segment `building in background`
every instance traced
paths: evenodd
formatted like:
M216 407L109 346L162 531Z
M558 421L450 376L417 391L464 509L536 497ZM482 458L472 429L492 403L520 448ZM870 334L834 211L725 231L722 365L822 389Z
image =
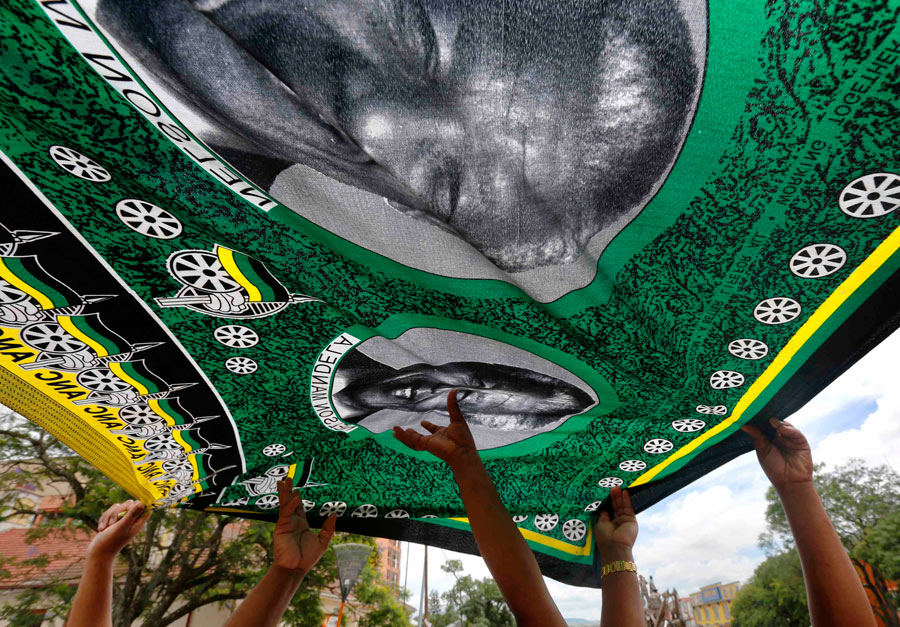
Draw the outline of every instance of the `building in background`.
M401 544L399 540L395 540L382 538L377 538L376 541L377 550L379 555L378 564L378 568L380 579L386 584L393 587L398 592L402 583L401 578Z
M694 617L694 609L690 597L683 597L678 599L682 617L685 623L685 627L698 627Z
M735 581L727 584L715 583L703 587L697 592L690 595L690 602L693 608L693 615L698 627L731 627L731 606L739 588L739 582Z

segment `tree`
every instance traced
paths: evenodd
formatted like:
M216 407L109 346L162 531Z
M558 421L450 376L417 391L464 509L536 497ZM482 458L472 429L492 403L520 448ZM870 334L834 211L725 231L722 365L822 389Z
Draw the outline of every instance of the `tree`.
M896 609L900 603L897 593L888 591L887 579L900 579L900 476L887 465L874 467L866 466L862 460L855 459L828 472L823 465L816 465L813 480L825 508L840 539L857 569L879 619L888 627L900 627ZM766 514L767 530L760 538L760 545L770 553L795 547L786 516L774 488L770 487L766 496L768 503Z
M733 627L768 627L775 625L786 627L807 627L810 623L805 587L799 556L793 548L782 553L771 556L758 566L750 580L740 589L731 608Z
M119 582L113 600L113 625L127 627L139 616L146 627L163 627L207 604L242 599L270 565L272 524L183 509L155 510L141 534L121 553ZM80 538L97 529L97 520L108 504L129 498L124 491L58 441L11 412L0 413L0 521L21 517L39 517L28 531L28 541L38 543L47 536ZM284 618L293 627L319 627L324 618L318 594L324 589L337 590L338 575L333 552L329 551L305 578ZM75 590L74 584L51 576L42 588L22 591L16 603L0 608L0 617L15 625L32 625L34 608L48 609L48 615L65 616ZM376 581L373 570L377 555L374 551L367 581L361 588L374 617L366 617L365 627L409 625L396 618L397 603L390 590ZM22 488L30 484L42 486L55 485L65 498L59 512L49 516L39 510ZM43 575L49 556L13 563L0 555L0 575L12 566L31 569L37 577ZM339 533L332 542L374 542L371 538Z
M477 580L470 576L461 574L463 569L462 562L458 560L449 560L442 565L441 569L453 575L456 581L452 589L441 594L439 603L430 602L430 619L433 627L445 627L459 620L470 627L513 627L515 623L514 618L493 579L488 578Z
M358 618L359 627L405 627L411 625L410 619L402 599L403 594L398 597L395 591L380 584L377 579L374 560L363 570L354 589L353 594L357 601L366 606L368 610L366 614Z

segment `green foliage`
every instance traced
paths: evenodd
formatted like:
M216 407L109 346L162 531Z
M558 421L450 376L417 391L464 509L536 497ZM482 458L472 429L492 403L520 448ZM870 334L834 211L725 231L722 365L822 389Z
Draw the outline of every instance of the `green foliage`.
M865 543L868 531L876 527L880 520L890 514L900 511L900 479L890 466L885 465L874 467L868 466L861 460L855 459L828 472L821 464L816 466L814 473L814 483L824 506L844 546L850 551ZM774 488L769 487L766 497L768 502L766 517L768 529L760 538L762 548L776 552L793 546L793 538L783 509Z
M775 624L781 627L805 627L810 624L805 587L799 556L795 550L791 549L782 553L771 556L758 566L750 580L740 589L731 609L733 620L732 627L770 627Z
M873 603L876 614L888 625L898 625L896 609L900 603L900 594L887 590L886 579L900 579L900 478L890 466L867 467L862 460L855 459L830 471L819 465L815 467L813 480L823 504L842 543L863 576L862 582ZM760 546L770 554L785 550L793 550L794 542L784 510L774 488L769 488L766 496L768 503L766 512L767 530L760 537Z
M125 627L140 617L145 627L164 627L198 608L211 603L235 602L245 597L271 563L272 525L264 522L238 520L215 514L182 509L154 511L143 531L120 555L118 584L113 601L113 625ZM48 534L83 534L96 530L98 516L112 503L130 498L124 491L58 441L9 411L0 415L0 520L29 521L41 513L38 524L32 525L26 537L37 546ZM30 627L34 621L33 609L46 609L49 615L66 617L76 584L42 572L53 556L45 555L17 562L0 556L0 577L11 568L29 567L29 578L44 579L43 588L22 590L15 601L0 608L0 619L18 627ZM333 551L328 551L314 570L307 574L283 619L290 627L319 627L325 619L319 598L320 591L337 587L338 575ZM398 605L389 589L377 582L369 567L370 576L362 590L374 617L361 624L367 627L409 625L396 617ZM51 515L38 511L38 486L41 494L54 493L67 497L59 513ZM371 538L339 533L332 542L360 542L375 544Z
M473 578L469 575L462 574L463 568L460 560L449 560L440 567L455 577L456 581L452 589L440 595L440 601L436 603L433 595L430 601L430 619L433 627L445 627L457 621L472 627L513 627L515 623L514 618L493 579L488 578L479 580Z
M375 574L374 564L370 563L362 572L353 593L358 602L368 606L368 612L358 619L360 627L407 627L412 625L403 603L398 596L395 590L379 583Z

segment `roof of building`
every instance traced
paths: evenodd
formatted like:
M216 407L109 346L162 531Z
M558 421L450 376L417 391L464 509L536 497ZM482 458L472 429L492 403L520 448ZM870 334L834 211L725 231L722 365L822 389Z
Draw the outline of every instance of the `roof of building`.
M0 583L0 589L11 589L42 586L50 579L58 579L75 582L80 578L85 551L91 539L91 534L83 530L60 530L28 542L27 529L11 529L0 533L0 554L5 559L0 569L10 572L8 577L4 575ZM4 563L7 558L12 558L12 563ZM41 560L36 563L26 563L32 560Z

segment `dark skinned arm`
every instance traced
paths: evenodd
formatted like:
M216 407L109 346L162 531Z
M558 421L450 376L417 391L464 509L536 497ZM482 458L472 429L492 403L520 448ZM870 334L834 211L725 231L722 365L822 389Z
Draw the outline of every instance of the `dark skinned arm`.
M328 546L335 530L336 516L329 516L318 534L311 530L307 521L299 492L294 489L290 480L278 481L279 515L273 534L274 563L227 621L224 627L276 627L283 614L307 573L318 563Z
M394 436L407 446L417 451L428 451L447 463L450 467L458 486L477 545L482 556L519 625L527 627L564 627L566 623L549 593L533 553L511 519L497 491L478 454L473 438L456 402L456 391L452 390L448 397L449 425L443 428L423 420L422 425L432 435L424 435L410 429L394 428Z
M848 626L875 627L876 623L873 612L859 578L824 509L813 483L813 463L809 444L803 434L789 423L772 418L769 422L776 431L771 439L756 427L746 424L742 428L753 440L760 464L779 495L794 537L802 566L807 593L810 616L814 627Z
M98 531L87 548L85 567L66 623L67 627L112 627L113 576L116 559L121 550L138 534L149 516L149 512L143 515L144 507L140 502L131 500L111 506L103 513L98 522Z
M614 486L610 492L612 515L607 511L602 511L594 527L596 547L602 564L607 564L620 560L634 562L632 549L638 533L638 524L628 492ZM620 571L607 574L602 579L601 627L645 627L643 606L637 573L629 571Z

